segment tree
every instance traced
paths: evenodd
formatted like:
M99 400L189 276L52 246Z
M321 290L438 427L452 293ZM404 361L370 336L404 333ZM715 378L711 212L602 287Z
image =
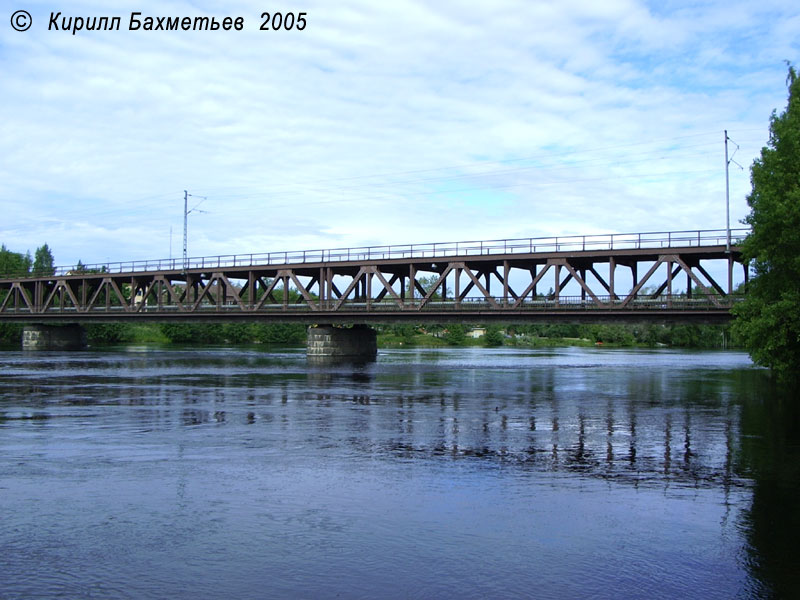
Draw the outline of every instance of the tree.
M55 272L53 255L46 242L45 244L37 249L34 256L33 269L33 274L39 276L52 276Z
M490 347L502 346L504 340L502 331L499 325L489 325L486 330L483 341L485 346Z
M11 278L27 275L30 271L32 262L29 252L25 255L8 250L3 243L0 247L0 278L6 277Z
M430 276L423 276L418 278L419 285L424 289L428 294L441 277L438 275L432 275ZM431 296L431 300L438 301L442 301L442 292L443 290L446 296L452 298L452 290L448 287L444 281ZM417 289L415 293L419 293Z
M12 344L18 346L21 339L23 326L21 324L0 322L0 348L4 345L10 345Z
M627 327L619 325L603 324L598 325L591 325L589 328L590 333L595 342L628 346L635 344L635 339L633 335Z
M448 345L459 346L464 345L466 341L466 333L464 325L459 323L455 323L447 325L447 332L445 335L445 340Z
M93 345L114 344L129 340L131 328L129 323L122 323L116 322L114 323L88 323L84 325L87 335L88 342Z
M417 333L416 327L411 324L402 323L391 326L390 330L393 334L401 338L405 345L412 345L414 341L414 338Z
M786 110L779 116L774 110L770 120L769 141L751 167L752 193L746 198L751 211L744 221L753 229L742 245L743 258L751 264L754 276L749 284L745 299L734 308L735 321L732 329L748 350L755 363L769 367L781 376L796 375L800 366L800 80L794 67L789 65L787 83L789 94Z

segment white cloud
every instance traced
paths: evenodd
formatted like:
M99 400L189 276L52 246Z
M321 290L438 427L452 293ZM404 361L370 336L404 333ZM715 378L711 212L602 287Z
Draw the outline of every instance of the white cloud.
M306 31L258 32L261 4L237 1L220 9L210 3L146 2L105 7L100 2L72 3L66 16L125 15L135 9L152 16L243 15L249 27L244 32L47 32L50 4L33 7L34 27L24 34L0 27L0 67L2 71L0 150L0 242L22 251L47 241L63 264L167 256L173 227L173 253L180 251L184 189L208 198L201 207L209 213L190 215L190 252L195 254L242 253L315 247L620 231L713 228L724 226L723 128L742 146L736 159L747 168L766 139L769 113L785 105L785 59L796 58L799 11L791 2L742 3L532 2L513 0L489 3L353 0L335 3L308 0L301 5L309 17ZM732 173L733 224L746 214L747 172Z

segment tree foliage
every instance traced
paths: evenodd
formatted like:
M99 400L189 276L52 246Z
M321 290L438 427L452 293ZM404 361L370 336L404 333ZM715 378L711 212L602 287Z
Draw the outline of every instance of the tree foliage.
M33 270L33 274L39 276L49 276L55 274L54 259L52 252L46 242L45 244L38 248L37 249L34 255Z
M752 192L747 198L751 211L745 221L753 229L742 245L745 260L750 261L754 274L747 291L746 299L735 308L734 332L748 349L754 362L769 367L781 375L797 374L800 363L800 81L794 68L790 65L787 80L789 92L787 107L782 114L773 113L770 120L770 136L767 144L751 167Z
M229 323L161 323L161 331L170 342L178 344L195 344L199 345L214 344L244 344L255 343L292 344L302 343L306 337L306 329L304 325L289 323L248 323L233 322Z
M447 344L453 346L460 346L465 344L466 340L466 331L464 325L458 323L448 324L444 338Z
M591 337L595 342L605 344L607 343L612 344L628 346L634 345L636 341L634 336L628 328L605 324L589 326L589 330Z
M500 326L496 325L490 325L486 328L486 332L483 338L484 345L488 347L495 347L503 345L503 334Z
M426 293L430 293L431 290L441 277L437 275L431 275L429 276L423 276L418 278L417 280L420 286L424 289ZM443 300L442 293L443 290L447 297L452 298L452 290L443 282L431 296L431 300L435 301L439 301ZM420 294L418 290L415 290L416 294Z
M30 272L32 261L29 253L23 254L10 251L3 243L0 247L0 278L11 278L26 275Z
M22 335L23 326L21 324L0 322L0 346L7 345L19 345Z
M89 323L83 326L85 327L89 344L94 345L115 344L128 341L129 339L130 325L127 323L113 322L111 323Z

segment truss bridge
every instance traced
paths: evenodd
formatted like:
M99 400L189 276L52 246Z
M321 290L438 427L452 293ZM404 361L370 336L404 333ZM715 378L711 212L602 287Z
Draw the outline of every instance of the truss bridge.
M161 320L254 320L335 323L490 321L522 322L540 320L601 321L650 320L712 322L726 321L749 274L738 247L748 230L699 230L363 247L192 258L121 262L55 269L53 273L15 277L0 274L0 321L77 323L138 319Z

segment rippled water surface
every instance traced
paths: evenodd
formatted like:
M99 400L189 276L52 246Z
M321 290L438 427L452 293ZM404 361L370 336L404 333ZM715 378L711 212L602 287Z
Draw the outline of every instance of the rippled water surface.
M309 365L301 350L271 352L261 349L172 350L131 348L104 352L0 354L0 598L718 598L799 597L794 548L798 533L798 418L790 398L772 388L767 377L741 353L593 349L499 350L478 349L382 351L374 364Z

